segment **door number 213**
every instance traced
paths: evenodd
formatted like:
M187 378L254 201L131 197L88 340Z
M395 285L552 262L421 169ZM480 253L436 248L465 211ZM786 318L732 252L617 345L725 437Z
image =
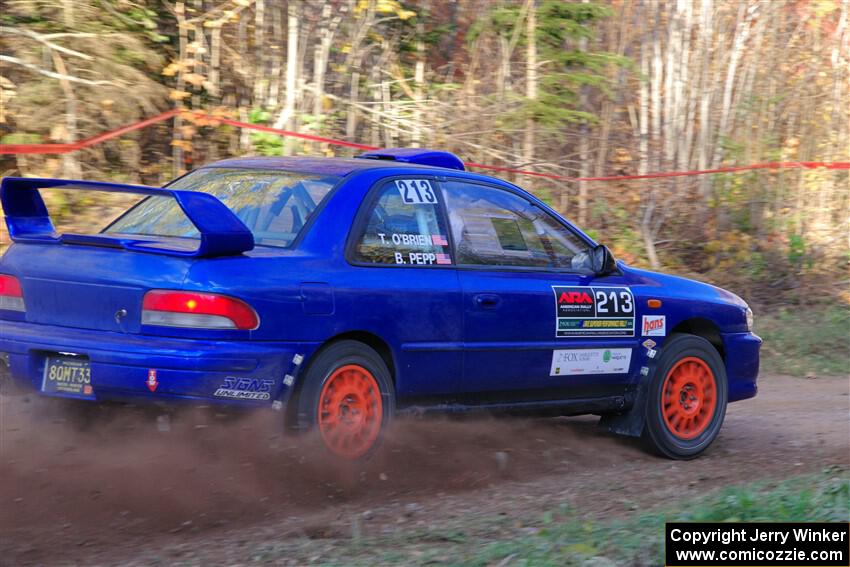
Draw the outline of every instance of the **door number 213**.
M632 294L628 291L609 291L601 289L596 289L596 308L597 314L626 315L632 314L634 310Z

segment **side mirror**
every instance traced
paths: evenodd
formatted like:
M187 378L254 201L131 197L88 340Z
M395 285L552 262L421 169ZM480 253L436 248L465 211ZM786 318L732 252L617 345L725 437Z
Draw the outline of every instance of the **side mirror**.
M604 276L616 271L616 261L609 249L604 245L600 244L593 248L590 255L591 265L593 272L598 276Z

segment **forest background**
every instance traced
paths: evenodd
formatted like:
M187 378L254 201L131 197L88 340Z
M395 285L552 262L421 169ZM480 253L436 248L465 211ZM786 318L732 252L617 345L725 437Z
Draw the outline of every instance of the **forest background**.
M850 0L603 0L568 2L557 0L186 0L3 0L0 4L0 144L69 143L175 108L377 146L424 146L454 151L464 160L563 176L586 177L704 169L779 161L850 161ZM754 304L797 310L797 305L839 306L844 329L850 291L850 171L821 168L768 170L654 179L581 182L508 174L502 176L534 192L630 263L697 278L731 288ZM159 185L193 167L231 155L355 155L355 150L231 127L184 113L170 120L77 152L60 155L0 154L0 175L61 176ZM93 231L127 204L117 196L50 194L51 212L64 224Z

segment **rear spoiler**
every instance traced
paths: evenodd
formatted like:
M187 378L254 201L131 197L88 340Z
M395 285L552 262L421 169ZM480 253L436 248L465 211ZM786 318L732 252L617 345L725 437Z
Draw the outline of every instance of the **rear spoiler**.
M122 248L135 251L187 257L212 257L237 255L255 248L253 234L237 216L217 198L207 193L135 185L75 180L5 177L0 184L0 202L3 208L10 237L16 242L68 244L78 244ZM70 189L169 197L174 199L200 234L199 246L194 250L179 246L169 246L175 239L146 239L142 235L138 239L104 234L57 234L39 189Z

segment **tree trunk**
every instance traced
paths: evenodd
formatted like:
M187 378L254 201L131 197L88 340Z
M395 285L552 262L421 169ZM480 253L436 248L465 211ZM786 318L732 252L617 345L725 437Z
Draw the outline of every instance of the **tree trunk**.
M639 99L639 156L638 175L644 175L648 172L649 166L649 103L650 59L647 33L644 31L644 37L640 44L640 66ZM641 3L642 8L639 12L645 16L646 11L644 2Z
M660 170L662 139L662 92L663 70L662 47L660 9L656 4L652 27L652 69L650 77L651 105L651 145L650 149L654 158L651 163L654 170Z
M357 123L358 113L357 106L359 102L359 89L360 73L352 70L349 87L349 105L347 110L346 123L346 135L348 140L354 141L357 129Z
M580 178L589 177L590 171L590 129L587 121L582 121L579 128L579 167L578 172ZM581 226L587 226L588 220L588 182L581 179L578 182L578 224ZM589 111L588 90L587 86L581 86L579 93L579 107L581 111ZM587 38L582 38L578 43L579 51L584 52L587 50ZM583 3L589 3L589 0L583 0Z
M74 4L75 4L74 0L61 0L62 7L63 13L63 23L65 27L69 30L73 30L76 26Z
M299 35L298 2L288 2L288 9L286 76L286 89L284 107L275 124L275 128L284 128L288 130L293 130L296 99L297 72L299 60L298 43ZM284 138L283 155L291 155L292 149L292 138L288 136Z
M414 72L414 96L413 124L411 145L414 147L420 147L422 140L423 118L424 111L425 69L425 44L422 38L424 34L424 27L420 22L417 26L417 34L419 37L416 43L416 60Z
M265 94L267 86L266 69L265 22L265 6L266 0L255 0L254 40L255 56L254 70L255 70L253 82L254 90L253 105L262 105L266 98Z
M279 56L270 56L264 52L264 57L270 58L270 71L266 98L262 105L269 109L276 109L279 104L281 85L281 62L282 58ZM283 44L284 33L283 18L283 13L284 7L277 3L273 3L271 7L272 32L271 39L268 43L269 48L275 47L274 53L280 53L279 49Z
M594 176L600 177L604 175L608 159L608 147L611 141L611 130L615 114L615 107L624 104L621 95L623 88L625 75L622 68L616 65L608 65L612 72L609 78L613 83L616 78L615 98L607 97L603 101L600 123L599 145L596 154ZM610 48L611 51L615 51L618 56L622 57L625 53L626 47L629 41L628 34L630 15L632 11L633 2L623 2L618 16L619 24L617 35L616 48Z
M67 79L60 79L60 85L63 91L66 109L65 116L65 143L72 143L76 141L77 135L77 100L73 88ZM62 155L62 175L67 178L81 178L81 170L80 165L76 157L76 152L70 152ZM57 72L64 76L68 76L68 71L61 56L55 51L51 50L50 53Z
M210 88L209 92L211 96L216 98L220 96L220 88L221 34L221 25L217 24L211 29L210 54L210 65L209 80Z
M723 157L723 140L728 136L730 129L730 118L733 114L732 98L736 75L739 63L754 20L759 8L759 3L748 5L742 2L739 6L732 49L729 60L720 111L720 117L714 155L711 163L712 167L718 167Z
M530 103L537 99L538 86L536 29L537 25L536 5L534 0L527 0L526 38L527 42L526 59L526 97ZM525 166L533 164L535 151L535 122L530 113L525 122L523 145L523 161Z
M641 137L640 144L640 158L639 173L644 174L648 172L650 159L649 129L651 124L652 140L656 141L660 131L660 91L661 55L657 32L658 18L656 13L655 26L651 32L644 34L644 39L641 44L640 122ZM655 207L654 188L651 182L642 181L644 197L643 213L640 228L648 259L653 269L658 269L660 265L657 255L652 227L653 215ZM645 15L643 21L651 21L646 9L646 3L642 3L642 11ZM650 41L652 45L652 66L650 66ZM650 105L652 111L650 120Z
M183 120L179 113L174 119L172 134L172 178L176 178L183 174L184 170L184 152L181 144L182 140L182 128ZM175 2L175 13L178 25L178 61L183 62L187 56L188 37L187 24L185 20L185 2ZM175 88L176 92L181 92L185 89L184 70L182 64L177 74L177 78ZM176 105L181 108L182 103L178 101Z
M329 47L326 51L325 46L330 44L330 34L328 22L331 14L331 5L328 3L323 6L322 10L320 27L318 35L319 39L314 46L314 51L313 74L314 78L313 85L313 100L312 117L314 126L316 133L322 132L322 120L324 116L324 111L323 107L324 99L324 91L325 75L327 67L329 54ZM316 144L316 150L319 144Z

